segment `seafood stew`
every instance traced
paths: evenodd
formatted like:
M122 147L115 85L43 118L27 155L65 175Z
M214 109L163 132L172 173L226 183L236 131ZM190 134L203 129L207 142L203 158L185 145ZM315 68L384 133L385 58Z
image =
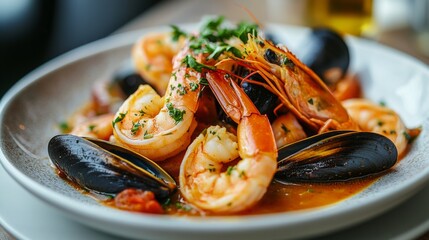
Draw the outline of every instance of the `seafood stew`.
M91 100L87 107L68 120L66 133L110 141L122 152L128 151L127 155L137 156L141 162L156 161L152 165L177 182L178 190L168 192L169 198L159 197L149 188L126 185L119 194L108 194L113 200L107 200L104 204L128 210L155 213L195 215L256 214L287 211L327 205L349 197L365 188L391 167L405 154L409 142L418 135L419 129L407 129L397 114L387 107L362 100L356 89L348 89L352 94L347 100L335 97L341 83L349 80L350 76L346 75L335 84L328 86L308 67L284 46L275 44L265 39L262 30L255 24L241 23L232 28L224 27L222 17L206 22L199 33L187 33L176 27L169 33L147 34L137 41L132 50L132 58L135 70L130 73L138 76L143 85L124 87L120 82L128 77L109 82L95 83ZM370 163L364 167L370 174L353 173L347 178L336 178L339 164L331 165L330 184L323 179L313 178L311 183L297 182L290 177L276 178L284 169L281 164L292 154L284 154L295 147L296 142L312 136L321 138L301 147L300 153L315 156L317 168L325 168L324 161L342 158L353 161L356 154L383 156L368 161L381 161L382 168L374 168L378 163ZM361 138L367 132L374 132L369 138L368 144L339 146L337 152L329 149L338 137L328 135L339 130L353 131L339 134ZM79 183L59 165L71 163L57 161L63 153L52 151L51 159L65 178ZM354 106L366 108L373 116L368 119L359 119L368 116L353 114ZM101 156L95 152L105 153L105 146L87 152L97 158ZM77 151L72 159L87 158ZM78 183L82 188L99 192L92 187ZM315 153L311 153L313 145L321 146ZM134 179L140 174L133 171L129 172ZM149 171L149 179L158 173ZM158 185L159 190L166 186L164 182ZM353 77L351 87L359 80ZM363 126L358 120L369 124ZM317 158L318 154L328 158ZM343 164L346 169L351 164ZM375 143L380 145L372 148Z

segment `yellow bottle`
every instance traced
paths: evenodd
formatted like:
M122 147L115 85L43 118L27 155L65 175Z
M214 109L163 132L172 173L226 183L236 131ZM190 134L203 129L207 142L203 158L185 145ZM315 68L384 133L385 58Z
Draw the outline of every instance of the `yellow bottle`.
M330 27L342 33L346 33L355 35L370 36L374 31L374 23L372 11L373 4L373 0L307 0L307 21L309 25L314 27L319 26L323 26Z

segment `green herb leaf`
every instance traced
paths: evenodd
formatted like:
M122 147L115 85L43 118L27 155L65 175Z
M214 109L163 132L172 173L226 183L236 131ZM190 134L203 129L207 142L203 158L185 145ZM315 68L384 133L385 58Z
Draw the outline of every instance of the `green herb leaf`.
M89 125L88 128L89 131L92 132L96 126L97 125Z
M178 29L180 28L174 25L171 25L173 31L172 32L172 40L174 41L178 41L178 39L182 36L187 37L187 33L186 33L180 29Z
M137 123L134 123L132 128L131 129L131 134L134 135L136 134L139 129L141 125L138 121Z
M143 137L144 139L148 139L153 138L153 134L150 134L146 131L148 130L146 130Z
M69 132L71 129L71 128L68 124L67 122L60 122L58 126L63 133L65 132Z
M178 87L177 92L180 93L178 94L182 96L186 94L187 92L186 87L183 85L179 83L177 87Z
M190 86L191 91L196 91L198 89L199 85L200 84L192 82L191 81Z
M175 120L175 124L177 124L181 121L183 120L183 116L186 112L185 110L181 110L176 108L175 109L173 105L170 101L166 106L167 106L168 112L170 116L171 117Z
M248 35L250 34L256 37L257 37L257 32L258 26L255 24L250 23L246 22L243 22L239 23L237 28L234 33L234 35L240 39L243 43L247 43L248 39Z
M124 118L126 116L127 112L123 113L119 113L118 117L116 117L112 123L113 127L114 127L116 123L121 122Z
M208 82L209 81L205 78L201 78L199 82L199 84L207 86L209 85Z
M197 71L197 72L201 72L203 68L210 69L210 70L214 70L217 68L213 66L210 66L197 62L195 58L190 55L187 55L183 60L182 62L186 64L186 66L191 68Z
M230 166L228 166L226 173L226 175L230 176L231 175L233 170L234 170L234 167Z

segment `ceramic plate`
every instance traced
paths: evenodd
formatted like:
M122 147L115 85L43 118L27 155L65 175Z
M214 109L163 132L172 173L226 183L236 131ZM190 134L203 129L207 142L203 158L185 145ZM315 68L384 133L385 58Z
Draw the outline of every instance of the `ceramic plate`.
M313 236L343 228L371 218L395 206L411 196L424 186L429 177L429 160L425 155L425 146L429 145L428 127L429 97L429 70L427 66L404 54L369 41L353 38L346 38L351 49L352 59L351 72L355 72L361 77L366 97L378 102L383 101L398 112L409 127L422 126L423 131L412 146L407 156L388 174L360 193L337 204L315 209L283 213L241 217L219 217L201 218L145 215L126 212L102 206L90 197L83 195L62 180L55 174L47 154L47 144L50 138L60 132L56 127L89 99L91 87L96 80L109 77L121 62L129 58L131 45L142 34L152 31L165 31L169 28L154 28L126 34L113 36L76 49L42 66L25 77L6 94L1 103L1 124L0 131L2 164L12 177L34 195L60 209L69 216L77 221L100 230L114 234L131 238L168 239L202 239L236 238L256 239L265 238L281 239ZM270 25L268 30L276 34L277 39L289 46L291 50L297 49L308 33L306 29L274 25ZM196 27L187 24L187 28Z

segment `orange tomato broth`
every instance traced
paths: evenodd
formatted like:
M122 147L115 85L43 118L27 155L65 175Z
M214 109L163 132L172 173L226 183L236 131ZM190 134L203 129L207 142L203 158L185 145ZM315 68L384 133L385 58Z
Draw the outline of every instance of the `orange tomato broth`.
M335 204L352 196L360 192L365 189L377 180L379 175L355 180L343 182L321 183L297 183L283 184L273 180L263 198L254 206L249 209L239 213L235 213L232 215L253 215L284 212L314 208ZM187 203L180 194L180 188L170 198L169 203L163 206L166 214L170 215L187 216L209 216L217 214L200 210ZM196 116L200 121L194 133L193 139L204 129L209 126L217 123L214 102L213 104L214 97L209 94L201 99L199 111ZM186 150L175 156L162 162L156 162L175 179L179 186L179 177L180 165ZM100 197L89 192L83 192L97 199L103 204L110 207L115 207L114 199L105 200L105 197ZM345 89L346 92L352 91L355 96L360 95L360 91L355 91L353 84ZM89 104L79 113L91 112L95 104ZM81 189L75 184L71 184L76 188ZM236 129L230 128L228 129L233 131ZM233 165L237 162L235 162L228 165ZM353 80L357 80L355 75ZM350 85L350 83L345 84Z
M343 182L321 183L297 183L283 184L273 180L263 198L254 206L249 209L238 213L232 215L256 215L263 214L284 212L314 208L330 205L346 199L360 192L375 182L379 177L373 176L360 179ZM218 214L200 210L188 203L183 198L180 193L180 188L171 196L168 204L164 205L165 213L169 215L186 216L214 216ZM179 177L180 165L186 150L173 157L157 163L174 178L177 184L179 183ZM114 199L100 201L107 206L115 207ZM196 134L200 132L207 126L200 123L196 130ZM236 161L228 165L234 165L238 162Z
M254 207L233 215L253 215L270 213L285 212L319 207L336 203L340 201L348 198L358 193L366 188L376 181L377 177L369 177L363 179L345 182L327 183L309 183L285 184L279 183L273 180L264 196ZM186 202L181 196L178 190L175 195L171 197L173 203L166 207L166 213L174 215L195 215L193 216L215 215L215 214L194 209L190 206L186 206ZM158 164L172 175L178 183L180 163L184 154L179 155ZM174 202L180 202L184 203L177 206Z

